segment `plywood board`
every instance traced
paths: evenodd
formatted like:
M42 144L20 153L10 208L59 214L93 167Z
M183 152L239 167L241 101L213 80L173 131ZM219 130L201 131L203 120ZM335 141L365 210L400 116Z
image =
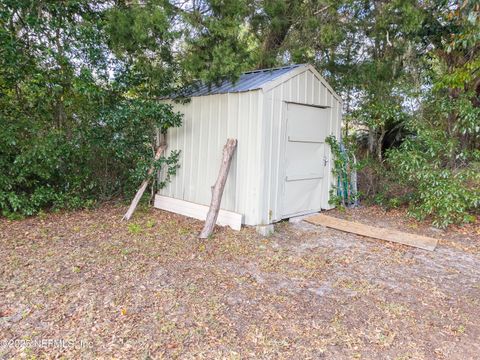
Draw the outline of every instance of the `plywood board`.
M155 195L154 207L157 208L193 218L200 220L205 221L209 208L208 206L170 197L159 195ZM218 216L216 224L223 226L229 226L235 230L240 230L243 218L243 215L233 212L224 210L220 210Z
M407 233L391 229L371 226L359 223L336 218L321 214L317 214L304 219L308 222L317 225L322 225L331 228L368 237L394 242L402 244L427 250L433 251L438 243L437 239L419 235Z

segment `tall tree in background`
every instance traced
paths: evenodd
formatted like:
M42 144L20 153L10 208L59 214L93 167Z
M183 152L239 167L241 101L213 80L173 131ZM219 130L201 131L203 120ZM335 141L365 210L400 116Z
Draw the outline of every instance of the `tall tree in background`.
M429 16L426 23L424 38L432 48L431 53L431 61L433 93L433 107L444 112L436 116L435 125L445 131L449 138L457 139L459 146L459 151L471 151L478 148L479 143L480 109L480 6L478 2L467 0L452 4L448 2L429 2L427 7ZM455 165L455 154L452 153L451 166ZM429 107L430 111L435 110Z
M364 43L360 50L366 54L357 59L356 69L358 82L353 90L357 98L357 106L352 113L355 124L366 128L368 134L367 141L367 151L381 161L383 154L383 144L387 133L400 128L406 117L404 106L413 89L408 85L418 83L414 77L419 74L410 70L419 65L417 55L412 50L415 46L414 40L416 31L421 27L422 15L417 6L416 1L370 1L368 7L364 8L363 20L360 25L361 38Z
M182 35L182 25L178 24L177 13L174 7L170 5L168 1L155 0L153 1L117 1L115 6L107 8L105 12L105 25L108 49L112 52L112 58L116 60L115 72L117 84L123 91L140 94L148 97L165 95L173 91L178 84L179 71L176 46Z
M102 18L98 8L104 5L100 2L71 1L66 4L58 2L26 1L2 1L0 8L0 122L0 136L1 140L0 155L0 207L3 212L20 211L29 214L40 208L56 202L62 202L61 195L66 188L81 195L80 183L73 180L78 171L73 164L74 149L71 145L75 136L73 129L80 120L95 116L102 107L98 97L100 90L93 80L94 72L99 79L107 79L107 63L102 50ZM71 181L66 181L61 173L71 173Z
M197 78L209 83L217 82L226 77L235 80L241 72L250 69L254 66L252 59L252 39L247 27L245 20L251 10L250 0L210 0L206 1L195 1L189 6L177 11L184 25L183 35L183 44L179 45L181 57L180 62L184 77L184 81L189 82Z

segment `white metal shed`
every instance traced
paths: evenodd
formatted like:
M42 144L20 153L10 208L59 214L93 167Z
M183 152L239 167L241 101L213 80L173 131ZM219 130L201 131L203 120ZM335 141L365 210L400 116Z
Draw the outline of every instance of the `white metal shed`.
M217 178L223 147L228 137L239 140L223 195L218 223L232 225L232 218L241 213L242 224L251 225L267 225L286 218L331 208L329 194L333 184L331 152L324 139L330 135L340 138L342 100L311 65L294 65L285 67L248 72L241 75L237 83L225 82L215 87L202 86L189 94L191 101L185 104L172 102L176 110L184 114L183 126L168 130L167 139L168 149L181 150L179 170L168 185L157 194L155 201L156 207L198 218L204 219L211 199L211 187Z

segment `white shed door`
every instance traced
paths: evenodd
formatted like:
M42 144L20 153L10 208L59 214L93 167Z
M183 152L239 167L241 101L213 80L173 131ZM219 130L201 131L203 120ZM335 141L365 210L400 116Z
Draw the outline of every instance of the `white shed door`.
M283 210L283 218L321 210L322 182L324 177L326 162L326 150L325 139L328 135L329 121L329 110L311 106L287 103L286 126L285 179Z

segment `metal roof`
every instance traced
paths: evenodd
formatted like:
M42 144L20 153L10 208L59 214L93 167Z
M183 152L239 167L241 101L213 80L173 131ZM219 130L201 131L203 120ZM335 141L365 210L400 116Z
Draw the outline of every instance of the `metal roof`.
M306 66L305 64L297 64L276 68L265 69L246 72L241 74L236 82L228 81L224 81L218 85L213 84L209 86L208 84L201 83L193 86L182 93L182 96L188 97L192 97L228 93L233 93L254 90L262 88L265 84L274 80L296 68ZM172 97L177 97L180 95L178 94Z

